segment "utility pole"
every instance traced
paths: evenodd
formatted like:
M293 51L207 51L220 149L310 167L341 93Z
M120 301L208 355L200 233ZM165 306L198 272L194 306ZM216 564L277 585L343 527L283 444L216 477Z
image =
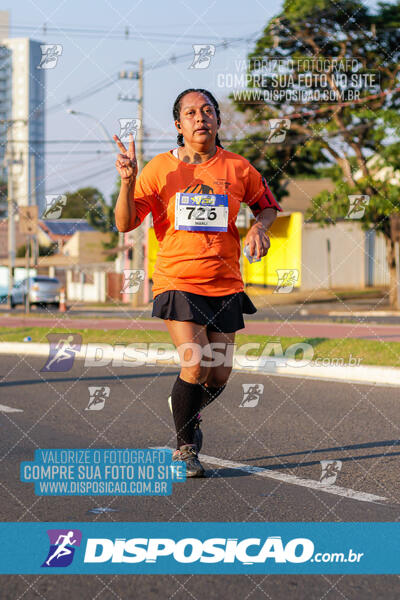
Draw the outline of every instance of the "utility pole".
M391 239L394 245L395 258L396 276L397 283L396 290L396 299L394 307L396 309L400 309L400 213L392 213L390 219Z
M26 264L26 282L27 280L25 295L25 312L29 313L30 311L30 247L32 236L37 235L38 221L38 209L37 205L33 205L29 206L24 206L19 208L19 232L26 235L26 250L25 254Z
M7 221L8 229L8 305L11 309L11 296L14 280L14 273L16 253L15 242L15 213L13 195L13 187L12 168L13 160L12 153L10 159L7 159L7 172L8 194L7 205L8 203L8 217Z
M8 241L8 305L11 310L11 295L14 279L14 273L16 252L15 221L15 206L14 197L13 174L13 164L22 164L22 160L14 160L14 152L9 137L13 138L13 125L17 122L21 122L26 125L27 119L1 119L0 123L7 125L7 142L4 160L4 164L7 168L7 182L8 188L7 192L8 198L7 197L8 215L7 217Z
M36 155L33 149L30 155L30 167L31 175L30 179L31 183L30 198L28 198L28 204L35 206L37 205L36 188ZM31 244L31 255L33 258L33 266L36 267L38 266L38 246L37 229L35 234L30 237Z
M148 301L148 293L146 299L145 286L148 290L147 264L145 264L145 259L144 244L147 244L147 230L143 231L142 226L133 230L132 234L133 248L133 254L132 269L144 271L144 279L143 284L141 284L137 293L132 294L132 306L137 307L142 305L144 301ZM140 125L137 131L137 138L136 143L138 166L138 174L143 167L144 158L143 147L143 65L143 58L139 62L138 83L138 117ZM147 224L148 219L144 220Z
M7 229L8 263L8 306L11 310L11 296L14 280L14 273L16 252L15 245L15 215L13 195L13 179L12 166L14 162L13 152L12 147L10 151L10 143L8 139L4 160L4 165L7 169ZM8 125L7 132L7 138L9 134L10 125Z
M140 59L139 63L138 92L139 90L138 103L138 118L140 122L140 126L138 130L137 142L138 146L138 158L140 171L143 167L143 59Z
M30 268L30 253L31 237L28 233L26 236L26 250L25 254L26 266L26 283L25 306L25 313L30 314L30 272L29 274Z

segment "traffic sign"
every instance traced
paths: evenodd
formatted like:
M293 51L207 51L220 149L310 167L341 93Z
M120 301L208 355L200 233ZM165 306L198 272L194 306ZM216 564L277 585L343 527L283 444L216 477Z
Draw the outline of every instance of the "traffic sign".
M38 206L26 206L24 207L19 207L18 214L19 212L19 233L29 235L34 235L37 233L38 225Z

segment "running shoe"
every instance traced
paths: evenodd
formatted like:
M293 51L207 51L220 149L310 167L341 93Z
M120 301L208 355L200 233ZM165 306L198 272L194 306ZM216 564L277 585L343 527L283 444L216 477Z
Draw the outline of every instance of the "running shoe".
M203 439L203 434L200 428L200 424L202 421L200 413L198 413L196 417L196 421L194 429L194 435L193 442L196 446L197 447L197 451L199 454L202 447ZM172 407L172 399L170 395L168 398L168 404L171 414L173 414Z
M184 445L174 452L172 458L173 461L183 461L186 466L186 477L204 477L205 472L199 460L195 444L187 444L189 445Z

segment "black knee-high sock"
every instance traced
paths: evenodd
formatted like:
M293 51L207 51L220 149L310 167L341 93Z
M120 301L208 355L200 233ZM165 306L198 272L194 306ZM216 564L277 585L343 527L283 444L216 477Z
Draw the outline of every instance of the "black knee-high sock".
M172 390L171 396L173 416L177 433L177 448L179 449L180 446L193 443L194 429L197 414L201 405L203 394L202 384L186 382L178 376Z
M201 405L200 406L200 410L204 409L207 406L212 402L225 390L226 384L219 387L202 386L202 390L203 392Z

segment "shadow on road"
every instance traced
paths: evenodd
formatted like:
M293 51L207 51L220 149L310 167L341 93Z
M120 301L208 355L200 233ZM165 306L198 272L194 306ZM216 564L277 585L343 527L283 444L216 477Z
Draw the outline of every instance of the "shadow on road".
M307 455L311 455L319 453L334 452L338 452L348 450L354 450L370 448L400 446L400 439L396 440L392 440L368 442L360 444L344 445L335 447L323 448L316 450L308 450L270 456L262 456L243 459L243 462L261 460L276 459L288 456ZM400 455L400 452L382 452L377 454L357 455L345 457L340 456L340 460L343 462L355 460L359 460ZM316 459L315 461L301 462L289 462L271 465L267 465L266 468L271 469L292 468L316 465L321 463Z
M146 378L150 377L148 373L143 373L124 375L119 375L117 379L115 375L104 376L106 375L93 376L77 377L70 376L68 377L56 377L57 373L53 373L54 377L50 379L43 378L28 380L9 381L0 383L0 389L3 387L31 385L36 384L41 384L52 381L52 383L63 382L76 382L78 378L81 381L92 381L96 382L101 381L127 380L131 379ZM166 372L160 373L156 377L162 377L166 376L169 377L179 375L179 371L170 371Z

